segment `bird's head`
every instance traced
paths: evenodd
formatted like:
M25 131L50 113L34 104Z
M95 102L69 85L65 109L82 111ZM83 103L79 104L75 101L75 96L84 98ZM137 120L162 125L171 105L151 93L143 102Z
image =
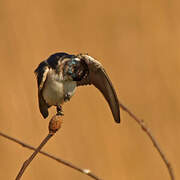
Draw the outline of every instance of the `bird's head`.
M63 70L63 74L64 76L68 76L74 81L79 81L83 79L81 78L84 78L88 73L88 67L86 63L75 56L73 56L70 58L66 61L65 61Z

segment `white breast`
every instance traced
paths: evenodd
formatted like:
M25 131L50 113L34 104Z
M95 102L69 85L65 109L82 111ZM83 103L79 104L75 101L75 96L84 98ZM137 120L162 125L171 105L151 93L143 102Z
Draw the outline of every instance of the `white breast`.
M70 96L71 98L74 95L76 86L76 83L77 82L68 80L64 81L56 74L52 73L51 72L48 76L44 86L43 92L43 96L46 102L50 105L61 105L64 101L64 97L67 92Z

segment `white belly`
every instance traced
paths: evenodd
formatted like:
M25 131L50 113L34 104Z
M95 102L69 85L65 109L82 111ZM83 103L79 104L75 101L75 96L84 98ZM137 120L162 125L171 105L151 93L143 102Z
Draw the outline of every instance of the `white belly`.
M45 100L48 104L49 105L61 105L64 101L64 97L67 92L70 96L71 98L74 95L76 86L76 82L74 81L59 81L49 78L48 78L44 86L43 92L43 96Z

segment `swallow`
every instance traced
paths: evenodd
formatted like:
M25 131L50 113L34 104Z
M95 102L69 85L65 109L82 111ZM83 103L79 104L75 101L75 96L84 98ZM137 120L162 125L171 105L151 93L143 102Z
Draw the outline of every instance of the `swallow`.
M120 123L120 110L118 98L112 83L105 70L101 63L90 56L86 54L71 55L63 52L59 52L51 55L47 60L41 62L35 70L35 74L37 79L38 91L39 108L41 113L44 118L47 118L49 114L47 109L52 106L56 106L58 115L63 115L62 108L62 104L70 100L74 94L78 86L89 85L94 85L102 94L108 103L115 121L116 123Z

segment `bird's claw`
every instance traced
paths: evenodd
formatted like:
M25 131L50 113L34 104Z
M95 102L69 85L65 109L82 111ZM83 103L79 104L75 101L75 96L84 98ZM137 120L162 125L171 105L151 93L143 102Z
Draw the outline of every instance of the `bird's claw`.
M70 100L70 94L68 92L66 95L65 93L64 100L65 102Z
M64 116L64 114L62 110L62 107L61 106L57 106L57 115Z
M56 115L64 116L64 113L59 111L59 113L58 111Z

